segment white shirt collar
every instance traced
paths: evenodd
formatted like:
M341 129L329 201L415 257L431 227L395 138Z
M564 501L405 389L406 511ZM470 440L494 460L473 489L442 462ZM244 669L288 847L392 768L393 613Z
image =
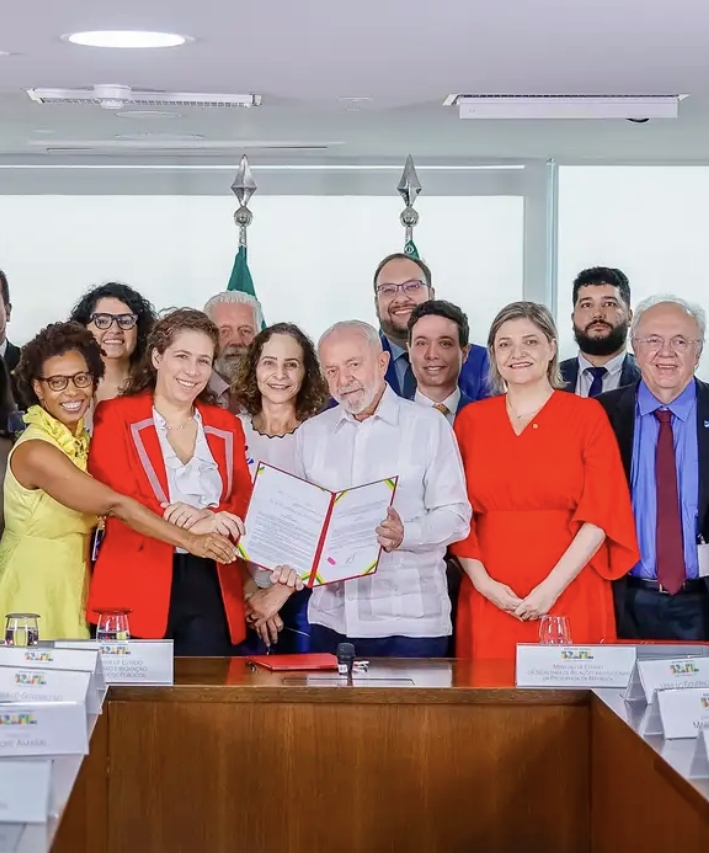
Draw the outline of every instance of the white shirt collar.
M457 386L453 393L444 400L441 403L446 406L449 412L454 415L456 414L461 396L460 388ZM433 407L437 404L429 398L417 388L415 395L415 402L428 406Z
M0 356L4 358L6 354L8 343L7 339L6 339L1 343L0 344Z
M615 376L620 374L627 354L624 350L604 365L609 376ZM578 359L579 367L579 371L582 372L588 369L595 367L583 354L579 352Z
M399 403L400 399L396 393L386 383L384 392L375 411L371 418L380 419L392 425L397 425L399 418ZM338 426L345 421L359 423L352 414L347 411L344 406L340 405L340 414L337 425Z

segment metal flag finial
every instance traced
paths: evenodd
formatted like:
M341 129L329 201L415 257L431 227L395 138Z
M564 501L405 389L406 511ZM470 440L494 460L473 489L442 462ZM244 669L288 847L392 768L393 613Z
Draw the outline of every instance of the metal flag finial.
M413 245L413 228L418 224L419 214L414 210L413 206L422 189L415 167L412 156L409 154L406 159L404 168L397 189L406 206L400 217L401 224L405 227L405 238L406 246Z
M231 188L240 205L233 218L239 229L239 245L245 247L247 243L247 229L253 219L253 215L248 208L248 203L258 188L252 174L248 159L244 154L241 159L239 167Z

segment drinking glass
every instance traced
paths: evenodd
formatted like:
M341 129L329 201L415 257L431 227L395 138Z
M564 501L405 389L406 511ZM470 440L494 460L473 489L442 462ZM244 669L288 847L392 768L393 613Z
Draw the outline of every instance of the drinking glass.
M5 645L24 647L37 645L39 642L38 619L40 618L38 614L28 613L12 613L6 615L5 634Z
M99 641L126 641L130 640L130 634L128 616L129 610L125 609L116 608L104 610L100 613L99 619L97 624L96 639Z
M541 618L539 633L539 640L540 644L549 645L571 645L572 641L571 636L568 617L562 616L554 616L546 615Z

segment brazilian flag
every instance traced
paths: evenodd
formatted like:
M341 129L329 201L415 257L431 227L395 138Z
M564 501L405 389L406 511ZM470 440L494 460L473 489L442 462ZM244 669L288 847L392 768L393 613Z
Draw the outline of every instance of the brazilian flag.
M406 242L404 249L404 253L408 256L415 259L421 259L416 246L413 240L410 240Z
M227 288L227 291L234 291L246 293L257 299L252 277L249 268L247 260L247 250L245 246L240 246L236 257ZM265 320L262 325L262 329L266 327Z

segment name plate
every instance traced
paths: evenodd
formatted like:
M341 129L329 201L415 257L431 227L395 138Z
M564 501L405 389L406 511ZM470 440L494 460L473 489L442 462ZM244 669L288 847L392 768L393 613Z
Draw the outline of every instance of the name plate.
M675 690L660 690L656 693L662 731L665 739L679 739L696 738L702 728L709 725L709 690L701 688L686 688Z
M108 685L174 685L174 643L170 640L131 640L116 642L79 642L64 641L55 643L55 648L90 648L99 651L105 680Z
M0 823L46 823L49 813L52 760L26 760L0 759Z
M79 649L59 649L55 647L40 647L28 648L0 646L0 668L71 671L88 673L90 677L86 701L88 714L97 715L101 713L101 707L105 693L105 685L100 656L96 650L83 648Z
M657 691L701 687L709 690L709 658L704 657L690 658L685 657L672 659L638 660L633 670L625 697L628 702L639 701L651 704Z
M0 758L7 757L75 755L88 755L88 731L85 704L64 702L58 703L42 702L44 703L0 703Z
M541 687L556 688L590 687L626 688L636 662L636 649L632 646L597 645L585 646L567 646L519 644L517 648L516 669L516 685L520 687L537 688Z
M56 702L65 701L86 704L91 676L89 672L62 670L18 669L0 666L0 702L34 702L45 701Z

